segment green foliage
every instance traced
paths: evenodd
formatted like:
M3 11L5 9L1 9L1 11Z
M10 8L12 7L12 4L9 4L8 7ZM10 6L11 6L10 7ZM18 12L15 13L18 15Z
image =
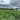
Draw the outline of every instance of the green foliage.
M20 18L20 11L14 10L0 10L0 20L15 20L15 16L17 18Z

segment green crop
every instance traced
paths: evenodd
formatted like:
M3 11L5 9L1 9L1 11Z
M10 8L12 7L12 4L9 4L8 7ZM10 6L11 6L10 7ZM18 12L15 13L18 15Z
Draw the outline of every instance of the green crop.
M20 18L20 11L14 10L0 10L0 20L15 20L15 16L17 18Z

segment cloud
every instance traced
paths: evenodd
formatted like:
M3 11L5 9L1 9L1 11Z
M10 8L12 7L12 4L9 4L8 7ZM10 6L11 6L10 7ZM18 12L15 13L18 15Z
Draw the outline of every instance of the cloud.
M0 0L5 2L2 3L1 1L1 4L9 4L10 2L10 0Z

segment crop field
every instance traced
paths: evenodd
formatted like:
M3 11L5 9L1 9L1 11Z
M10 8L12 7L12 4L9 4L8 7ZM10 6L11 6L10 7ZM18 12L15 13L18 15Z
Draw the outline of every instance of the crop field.
M0 20L15 20L15 18L20 18L20 11L16 10L0 10Z

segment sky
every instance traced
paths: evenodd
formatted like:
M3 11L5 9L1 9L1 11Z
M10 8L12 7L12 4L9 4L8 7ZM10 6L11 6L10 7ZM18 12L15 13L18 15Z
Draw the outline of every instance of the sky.
M14 3L15 1L19 1L17 0L0 0L0 3L3 4L10 4L10 2Z
M10 0L0 0L0 3L3 4L9 4L10 2Z
M0 0L0 3L3 4L8 4L12 7L15 7L13 6L18 7L19 6L20 8L20 0ZM10 4L10 2L11 2L11 3ZM11 6L11 4L12 4L12 5ZM15 6L15 4L16 4L16 5Z

